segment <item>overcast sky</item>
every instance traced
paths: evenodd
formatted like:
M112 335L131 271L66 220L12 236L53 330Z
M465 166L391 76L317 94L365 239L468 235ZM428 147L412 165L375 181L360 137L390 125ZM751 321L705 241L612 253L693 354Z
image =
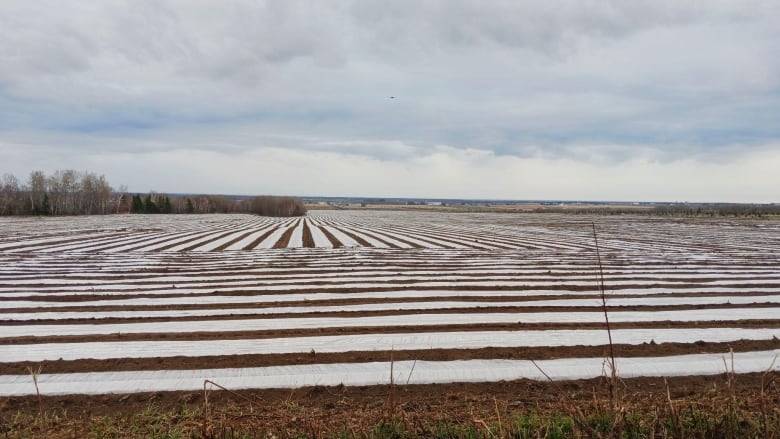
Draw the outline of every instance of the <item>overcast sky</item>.
M0 170L25 180L31 170L78 169L104 174L115 187L124 184L134 191L351 196L541 199L780 202L780 1L515 1L288 1L181 0L69 1L4 0L0 2Z

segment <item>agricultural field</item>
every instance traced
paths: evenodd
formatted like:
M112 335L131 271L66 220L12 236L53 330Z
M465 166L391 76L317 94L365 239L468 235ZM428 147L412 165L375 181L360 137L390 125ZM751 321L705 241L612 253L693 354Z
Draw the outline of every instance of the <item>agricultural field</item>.
M320 211L303 218L264 218L247 215L128 215L0 220L0 395L30 395L36 391L25 365L44 364L38 383L42 394L92 394L202 389L207 379L232 389L383 384L389 382L392 355L394 381L412 384L543 379L540 368L557 381L600 377L609 342L604 324L592 223L596 223L618 370L621 377L707 375L724 373L723 354L733 349L736 372L764 372L780 352L780 226L776 222L541 215L441 214L423 212Z
M773 360L780 351L780 223L772 221L675 219L623 216L469 214L387 211L314 211L304 218L265 218L247 215L127 215L48 218L0 219L0 397L34 395L37 389L25 367L43 365L37 388L44 395L95 394L199 390L207 379L231 389L294 388L305 386L362 386L395 383L420 384L530 379L579 380L602 376L609 342L599 289L598 256L603 264L608 314L620 377L701 376L721 374L731 367L740 374L780 368ZM592 223L596 226L600 255L596 253ZM726 365L722 359L732 349L734 354Z

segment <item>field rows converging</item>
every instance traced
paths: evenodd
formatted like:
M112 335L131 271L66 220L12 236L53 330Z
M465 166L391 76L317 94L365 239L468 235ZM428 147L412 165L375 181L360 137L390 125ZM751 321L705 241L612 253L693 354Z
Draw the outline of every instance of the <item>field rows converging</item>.
M402 211L315 211L302 218L267 218L248 215L118 215L86 217L0 219L0 395L30 395L36 390L24 367L36 362L45 365L39 383L42 394L158 391L201 389L205 378L233 387L293 387L318 384L383 384L389 381L389 358L396 358L395 371L404 371L403 382L417 383L542 378L530 360L535 360L554 379L581 379L600 375L608 345L593 228L597 229L609 317L621 376L698 375L724 372L722 356L733 348L736 368L746 372L780 368L772 359L780 349L780 221L666 219L635 216L596 217L546 214L467 214Z

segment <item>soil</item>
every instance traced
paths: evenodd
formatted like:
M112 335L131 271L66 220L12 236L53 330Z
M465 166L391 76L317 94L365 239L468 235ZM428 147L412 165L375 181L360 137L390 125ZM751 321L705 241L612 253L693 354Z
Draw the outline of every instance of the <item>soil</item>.
M329 231L326 228L322 227L320 229L321 231L326 237L330 242L334 249L343 247L343 244Z
M245 233L241 234L219 246L213 249L212 251L217 252L224 250L235 243L240 241L255 232L257 230L249 229Z
M275 231L278 227L273 227L250 243L243 248L243 250L249 250L253 249L263 241Z
M313 238L311 230L308 224L308 222L304 221L302 231L302 241L303 247L312 248L316 247L315 242Z
M355 416L378 414L374 422L380 421L382 413L389 408L397 414L414 413L422 419L468 422L481 417L495 417L497 410L527 413L566 413L565 403L582 405L601 404L608 398L608 390L603 378L552 383L524 380L487 383L463 383L420 385L335 387L320 386L290 389L239 390L233 393L216 390L208 392L208 403L219 409L237 404L248 412L251 408L259 416L273 412L282 418L273 420L275 424L294 422L304 414L342 422ZM192 392L161 392L128 394L44 396L40 399L42 409L59 411L65 417L75 418L137 413L153 407L160 411L204 405L204 391ZM620 381L621 399L634 407L668 407L669 399L676 403L707 398L717 389L722 393L729 384L728 375L661 378L633 378ZM780 385L776 375L768 377L757 373L737 376L733 388L735 398L763 393L770 408L780 406ZM0 419L9 420L22 413L35 414L39 409L39 400L33 396L20 397L0 397ZM279 406L285 407L285 414L275 413Z
M366 247L372 247L372 245L367 242L367 241L351 232L342 228L334 227L335 228L346 235L347 236L352 239L360 245Z
M293 225L289 226L285 232L284 232L273 246L272 249L282 249L286 248L289 243L291 237L294 230L297 226L299 219Z

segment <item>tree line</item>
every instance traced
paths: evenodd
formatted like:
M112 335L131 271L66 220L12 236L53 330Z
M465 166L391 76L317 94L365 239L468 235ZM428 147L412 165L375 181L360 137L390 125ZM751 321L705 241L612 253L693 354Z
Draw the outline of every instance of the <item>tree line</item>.
M20 182L18 178L11 174L4 174L0 186L0 215L80 215L113 213L118 201L116 193L103 175L98 175L92 172L81 172L73 170L58 170L47 176L43 171L35 171L31 172L26 182Z
M597 215L641 215L665 217L706 218L721 218L726 217L749 218L771 218L780 216L780 204L748 204L730 203L708 204L696 204L676 203L678 204L655 205L640 209L615 206L601 207L582 207L578 206L570 207L544 206L529 212L544 213L580 214Z
M78 215L135 213L158 214L231 213L249 213L267 216L305 216L306 209L302 201L291 197L260 196L251 198L237 199L222 195L170 195L155 193L129 195L125 186L120 186L118 190L113 189L105 177L92 172L81 172L69 169L56 171L48 176L43 171L32 171L24 183L12 174L4 174L0 183L0 216L19 215Z
M132 195L129 212L150 214L163 213L185 214L202 213L247 213L260 215L281 217L288 216L301 216L306 214L306 208L301 200L290 197L268 196L260 196L242 199L236 199L222 195L206 195L180 196L152 193L144 195L138 194Z
M656 206L653 211L654 214L663 216L704 217L750 217L759 218L780 215L780 204L750 204L722 203L720 204L684 204L664 205Z

